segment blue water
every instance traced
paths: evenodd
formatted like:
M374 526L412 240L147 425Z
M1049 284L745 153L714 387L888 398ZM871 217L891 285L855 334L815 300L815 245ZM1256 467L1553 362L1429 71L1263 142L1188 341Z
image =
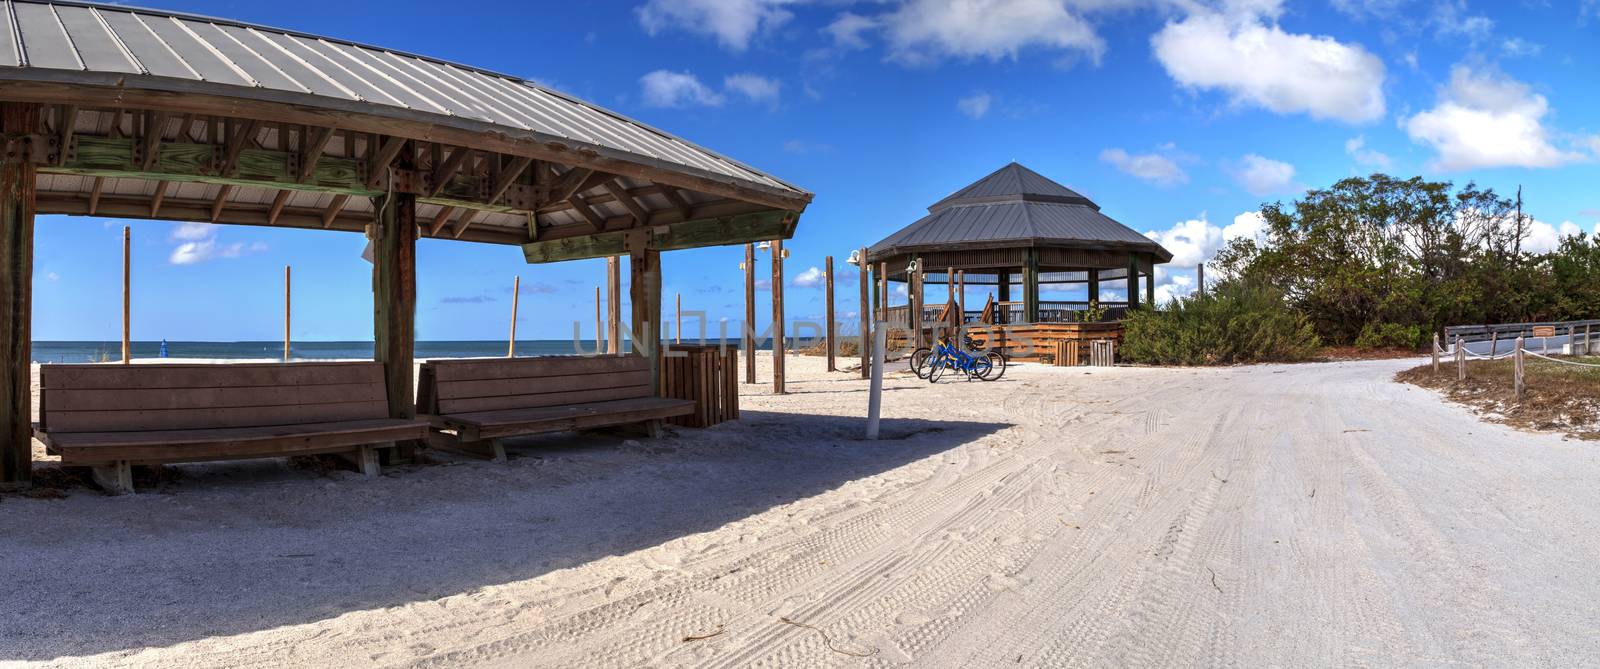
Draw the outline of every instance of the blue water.
M281 359L282 341L210 342L168 341L167 345L169 358L237 359ZM32 345L31 361L41 363L83 363L121 360L120 342L88 341L35 341ZM451 358L504 356L507 351L507 341L417 341L414 347L418 358ZM305 360L350 359L372 359L374 352L374 342L348 341L314 342L291 343L291 358ZM595 342L591 340L576 344L570 340L528 340L518 342L516 352L518 356L591 354L595 352ZM132 358L160 358L161 341L134 341L132 345ZM758 342L758 350L771 350L771 341ZM735 339L726 343L735 349L740 345ZM791 346L809 342L796 342L791 338ZM715 346L716 340L705 342Z

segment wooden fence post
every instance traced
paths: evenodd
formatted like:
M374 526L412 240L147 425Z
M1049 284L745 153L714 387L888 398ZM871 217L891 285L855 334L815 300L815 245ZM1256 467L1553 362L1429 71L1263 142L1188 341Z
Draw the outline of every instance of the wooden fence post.
M1592 342L1591 335L1591 325L1586 323L1584 334L1585 334L1584 341L1584 355L1586 356L1590 355Z
M604 338L604 328L602 318L602 295L600 286L596 286L595 295L595 323L596 327L595 340L596 347L595 352L597 356L604 352L605 343Z
M834 296L834 267L833 256L829 255L825 260L825 282L826 342L827 372L837 371L835 359L837 346L836 335Z
M1520 401L1524 398L1525 394L1524 365L1523 339L1520 335L1516 340L1515 344L1514 363L1514 386L1516 398Z
M770 243L772 271L771 284L773 316L773 350L774 394L785 394L785 377L784 372L786 349L786 341L784 323L783 282L784 278L783 265L784 260L783 239L775 239Z
M514 276L512 307L508 343L508 352L506 357L510 358L515 356L516 330L518 314L520 291L520 275Z
M621 256L607 256L607 352L611 354L620 354L622 337L621 326L620 270Z
M287 363L291 358L291 287L292 283L291 266L286 265L284 271L284 322L283 345L283 358Z
M1439 357L1440 348L1439 344L1440 340L1438 333L1434 333L1432 340L1432 347L1431 351L1432 355L1432 370L1434 374L1438 374L1440 363L1440 355Z
M1457 336L1455 343L1455 356L1458 370L1458 381L1463 381L1467 378L1466 369L1466 362L1465 351L1462 345L1460 336Z
M754 332L755 324L755 275L754 265L755 261L754 244L746 243L745 248L745 315L743 341L746 377L745 383L750 384L756 383L756 345Z
M128 365L131 361L131 227L125 225L123 239L124 263L123 267L122 336L122 362Z

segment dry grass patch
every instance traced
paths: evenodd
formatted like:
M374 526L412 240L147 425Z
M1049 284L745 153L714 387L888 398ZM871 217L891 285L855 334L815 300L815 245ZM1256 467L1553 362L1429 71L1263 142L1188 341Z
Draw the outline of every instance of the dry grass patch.
M1525 429L1562 432L1571 437L1600 441L1600 368L1572 366L1530 357L1525 362L1526 397L1519 402L1514 396L1513 363L1509 358L1495 361L1477 360L1467 362L1467 379L1458 382L1454 361L1442 361L1437 375L1428 364L1397 373L1395 380L1441 391L1451 400L1468 405L1490 420ZM1600 365L1600 357L1578 357L1570 360Z

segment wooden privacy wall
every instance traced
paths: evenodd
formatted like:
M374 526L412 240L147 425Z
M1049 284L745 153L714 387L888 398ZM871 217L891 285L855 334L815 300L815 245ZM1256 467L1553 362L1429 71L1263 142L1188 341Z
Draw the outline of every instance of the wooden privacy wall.
M650 376L647 361L637 355L591 357L555 356L431 361L423 366L423 377L418 389L417 410L432 415L450 415L579 404L650 396Z
M705 345L678 345L663 354L661 368L661 397L692 400L696 403L694 413L667 419L668 423L689 427L706 427L738 418L738 352L736 348Z

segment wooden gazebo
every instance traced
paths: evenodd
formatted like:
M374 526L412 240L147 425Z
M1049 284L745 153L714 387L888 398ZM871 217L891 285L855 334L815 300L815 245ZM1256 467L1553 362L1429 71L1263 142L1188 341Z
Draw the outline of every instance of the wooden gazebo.
M0 173L0 487L27 483L30 466L30 306L34 216L43 213L335 230L363 233L373 242L374 331L390 417L412 417L416 239L426 237L520 246L529 263L629 255L635 348L654 352L660 333L660 251L788 238L812 196L803 190L659 130L523 79L425 57L346 41L208 17L67 0L0 0L0 120L4 152Z
M1017 163L1013 162L930 206L928 215L869 247L867 260L876 271L878 309L883 320L907 328L912 313L924 328L934 323L969 323L979 326L1006 326L1015 329L1044 324L1094 321L1115 322L1127 311L1153 302L1155 264L1170 262L1172 255L1157 243L1102 213L1098 205L1084 196ZM952 286L952 297L962 294L965 286L992 286L994 299L976 309L955 298L944 304L926 305L923 288L929 282ZM1072 288L1082 286L1086 299L1074 301L1042 301L1042 287ZM907 305L888 306L893 281L907 284ZM1103 287L1122 286L1124 299L1101 299Z

